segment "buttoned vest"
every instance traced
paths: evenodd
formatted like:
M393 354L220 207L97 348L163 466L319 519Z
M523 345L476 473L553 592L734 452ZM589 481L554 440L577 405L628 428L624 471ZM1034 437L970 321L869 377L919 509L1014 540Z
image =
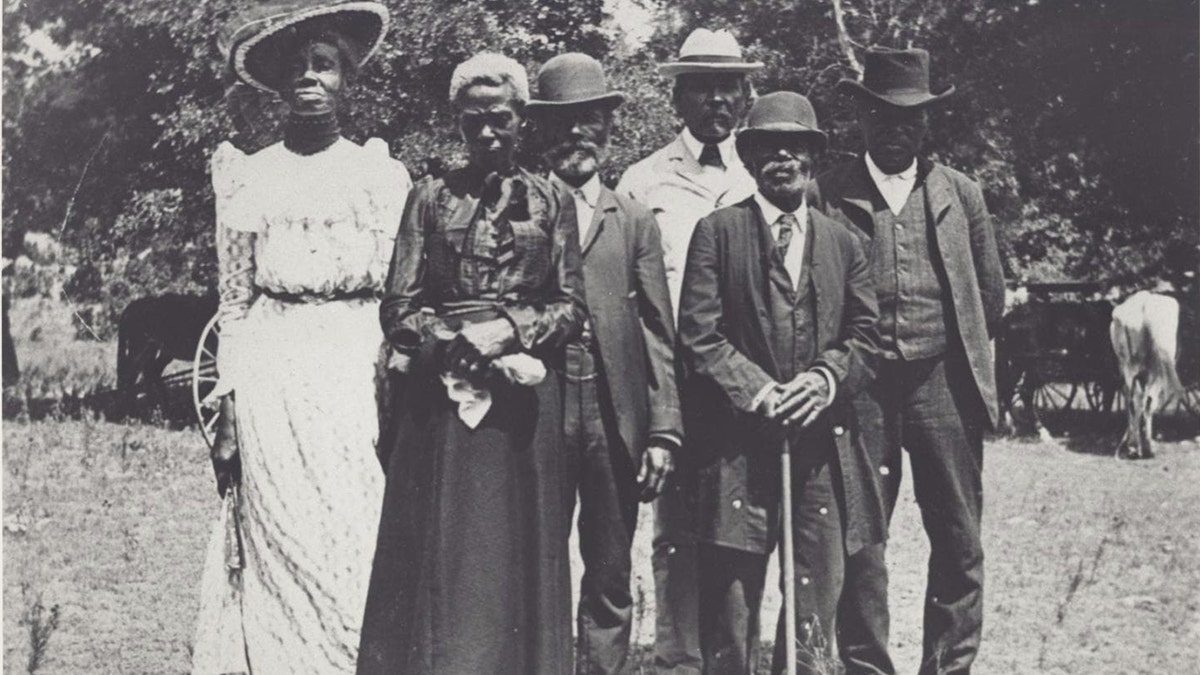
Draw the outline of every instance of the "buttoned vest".
M941 279L945 274L934 265L940 265L935 252L934 232L928 224L925 182L921 180L914 187L899 215L894 215L880 195L873 200L875 231L872 245L874 277L880 315L878 326L885 353L908 360L935 357L945 352L947 341L945 295Z
M800 273L801 278L794 288L778 249L772 249L768 283L771 318L773 355L779 370L778 375L780 381L788 381L810 366L817 356L815 340L816 302L811 276L813 249L813 227L810 222L804 233L804 253ZM793 239L793 245L799 242Z

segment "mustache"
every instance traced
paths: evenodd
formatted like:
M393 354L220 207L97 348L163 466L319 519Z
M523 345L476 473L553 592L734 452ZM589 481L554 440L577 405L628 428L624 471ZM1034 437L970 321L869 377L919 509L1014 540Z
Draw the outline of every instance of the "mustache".
M598 156L603 146L596 142L585 140L572 140L559 143L551 147L549 153L552 158L562 158L578 152Z

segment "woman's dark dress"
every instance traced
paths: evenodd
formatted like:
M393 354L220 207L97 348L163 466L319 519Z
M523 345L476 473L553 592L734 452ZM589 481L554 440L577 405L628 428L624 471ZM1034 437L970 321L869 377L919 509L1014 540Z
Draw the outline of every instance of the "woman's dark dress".
M576 220L571 199L540 177L522 172L486 178L468 167L419 185L410 197L397 242L381 313L385 333L397 352L413 357L407 375L401 376L382 455L388 478L362 633L358 673L562 675L571 671L568 535L570 499L563 457L561 376L562 346L581 331L585 315ZM551 371L540 385L529 387L501 382L491 384L493 406L474 430L466 426L447 397L432 347L435 329L504 315L516 326L520 349L542 360Z

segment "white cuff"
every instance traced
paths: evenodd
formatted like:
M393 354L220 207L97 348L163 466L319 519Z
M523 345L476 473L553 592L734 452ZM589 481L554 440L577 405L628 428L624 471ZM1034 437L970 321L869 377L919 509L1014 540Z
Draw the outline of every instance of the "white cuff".
M836 399L837 385L837 381L832 371L826 367L822 366L816 366L811 369L819 373L825 378L829 388L829 400L831 403Z
M750 406L752 411L757 411L762 403L770 393L777 383L770 381L762 387L752 400Z

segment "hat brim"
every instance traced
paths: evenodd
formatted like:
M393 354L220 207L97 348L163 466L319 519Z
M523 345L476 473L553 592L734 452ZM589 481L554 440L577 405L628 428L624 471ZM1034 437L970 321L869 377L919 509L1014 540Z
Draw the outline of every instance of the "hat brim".
M526 105L526 111L538 111L560 110L575 106L598 104L603 105L610 109L614 109L625 103L626 95L620 91L613 91L602 95L566 101L554 101L531 99Z
M256 56L265 52L278 41L284 31L305 23L338 19L345 20L347 24L357 24L361 26L352 31L345 31L346 38L356 43L362 55L358 60L357 67L365 64L378 49L386 33L389 23L389 15L387 7L377 2L344 2L265 18L260 21L266 24L259 32L235 44L230 55L232 68L239 78L258 89L277 93L277 86L272 86L256 66ZM239 31L254 28L245 25Z
M897 107L912 108L924 107L936 104L951 96L955 91L953 84L937 95L927 91L921 92L905 92L879 93L872 90L855 80L843 79L837 84L837 88L844 93L854 96L859 96L889 104Z
M723 73L746 74L760 70L765 66L762 62L706 62L694 61L692 62L672 62L659 65L658 70L662 75L672 77L683 74L700 73L719 74Z
M751 143L773 136L800 136L805 137L815 144L817 152L824 152L828 143L828 138L825 132L795 123L773 123L758 127L741 129L737 134L735 140L735 146L740 156L744 154Z

